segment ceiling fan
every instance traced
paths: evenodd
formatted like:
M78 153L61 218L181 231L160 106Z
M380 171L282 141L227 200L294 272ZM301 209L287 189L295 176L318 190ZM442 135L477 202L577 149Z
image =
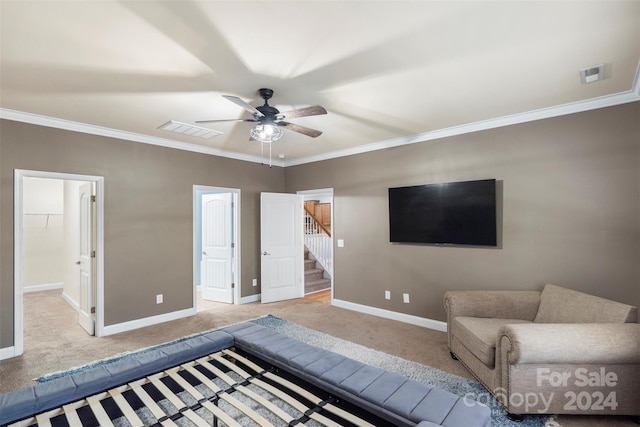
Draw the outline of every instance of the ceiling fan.
M318 115L327 114L326 109L319 105L311 106L282 113L276 108L269 105L268 101L273 95L273 89L262 88L258 90L260 97L265 101L263 106L254 107L244 101L238 97L229 95L223 95L223 97L252 113L254 119L234 119L212 120L204 120L196 121L196 123L212 123L236 121L237 122L254 122L259 124L250 131L250 140L254 140L265 143L275 142L282 137L283 131L279 128L284 128L315 138L323 133L320 131L285 121L287 119Z

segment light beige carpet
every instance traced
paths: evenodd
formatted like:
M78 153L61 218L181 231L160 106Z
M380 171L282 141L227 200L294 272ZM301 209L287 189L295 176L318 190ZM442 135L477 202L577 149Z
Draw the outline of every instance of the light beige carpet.
M446 334L416 326L342 309L308 300L300 299L268 304L253 303L239 306L213 303L210 309L200 312L195 316L137 330L101 338L91 337L78 325L76 312L61 298L61 290L25 294L24 301L25 315L24 356L0 361L0 393L32 385L34 379L42 375L79 366L100 359L158 344L188 335L271 314L310 328L381 351L443 370L463 377L472 378L468 371L458 362L450 358L446 343ZM559 416L557 420L559 425L567 427L638 427L628 417Z

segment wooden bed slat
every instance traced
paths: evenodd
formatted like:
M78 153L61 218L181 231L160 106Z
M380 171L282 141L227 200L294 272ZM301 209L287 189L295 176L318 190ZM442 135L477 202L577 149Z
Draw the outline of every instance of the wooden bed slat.
M144 427L144 423L140 419L124 397L118 389L110 389L109 393L118 406L125 416L128 421L130 422L133 427Z
M145 405L158 420L163 418L168 415L149 395L142 386L143 384L148 383L148 378L143 379L129 384L131 388ZM168 427L178 427L171 419L167 419L163 421L162 420L161 425Z
M25 427L37 423L39 427L50 427L52 418L64 414L70 426L83 425L78 409L87 406L102 427L113 427L113 423L102 404L103 399L112 398L127 420L134 427L144 426L143 422L124 396L125 392L134 393L163 427L178 427L173 419L182 415L199 427L210 427L210 423L195 411L209 411L214 418L231 427L243 426L216 404L221 399L263 427L273 427L273 424L262 415L231 394L236 391L242 394L288 424L305 425L302 420L311 419L327 427L339 427L341 424L323 415L321 411L327 411L354 425L361 427L375 427L374 425L335 405L335 397L324 400L313 393L271 371L265 369L246 357L231 350L226 349L106 391L72 402L18 422L13 423L8 427ZM162 381L165 377L169 378L196 400L198 404L187 404ZM247 386L247 383L257 387L294 408L299 414L289 413ZM164 410L154 399L145 388L147 384L154 387L177 411ZM203 386L208 388L216 396L206 397L179 373L183 371L189 374ZM203 368L228 386L223 389L201 370ZM239 382L222 369L232 371L241 378ZM296 395L315 406L311 407L299 400ZM236 362L241 363L244 367L239 366Z
M95 395L87 398L87 401L94 415L100 424L101 427L108 427L113 426L111 420L99 401L102 400Z
M36 419L38 426L39 427L51 427L51 423L48 414L45 413L36 415Z
M235 387L236 390L255 401L287 423L287 424L294 420L295 418L258 394L244 386L240 385ZM204 374L193 367L195 363L193 362L189 364L182 365L185 369L195 377L203 384L213 391L214 393L218 393L221 389L207 377ZM228 385L234 385L228 382L227 382Z

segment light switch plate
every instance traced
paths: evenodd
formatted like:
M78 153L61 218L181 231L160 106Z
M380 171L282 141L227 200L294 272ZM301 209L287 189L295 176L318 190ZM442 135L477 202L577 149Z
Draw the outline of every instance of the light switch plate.
M340 247L344 247L344 240L342 239L338 239L337 242L337 246Z

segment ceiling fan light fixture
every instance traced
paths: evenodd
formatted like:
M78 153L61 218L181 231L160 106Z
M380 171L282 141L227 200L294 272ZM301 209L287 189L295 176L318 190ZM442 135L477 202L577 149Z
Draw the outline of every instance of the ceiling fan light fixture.
M269 143L274 142L282 138L284 134L283 130L276 125L270 124L259 124L254 127L250 132L251 138L259 142L265 143Z

